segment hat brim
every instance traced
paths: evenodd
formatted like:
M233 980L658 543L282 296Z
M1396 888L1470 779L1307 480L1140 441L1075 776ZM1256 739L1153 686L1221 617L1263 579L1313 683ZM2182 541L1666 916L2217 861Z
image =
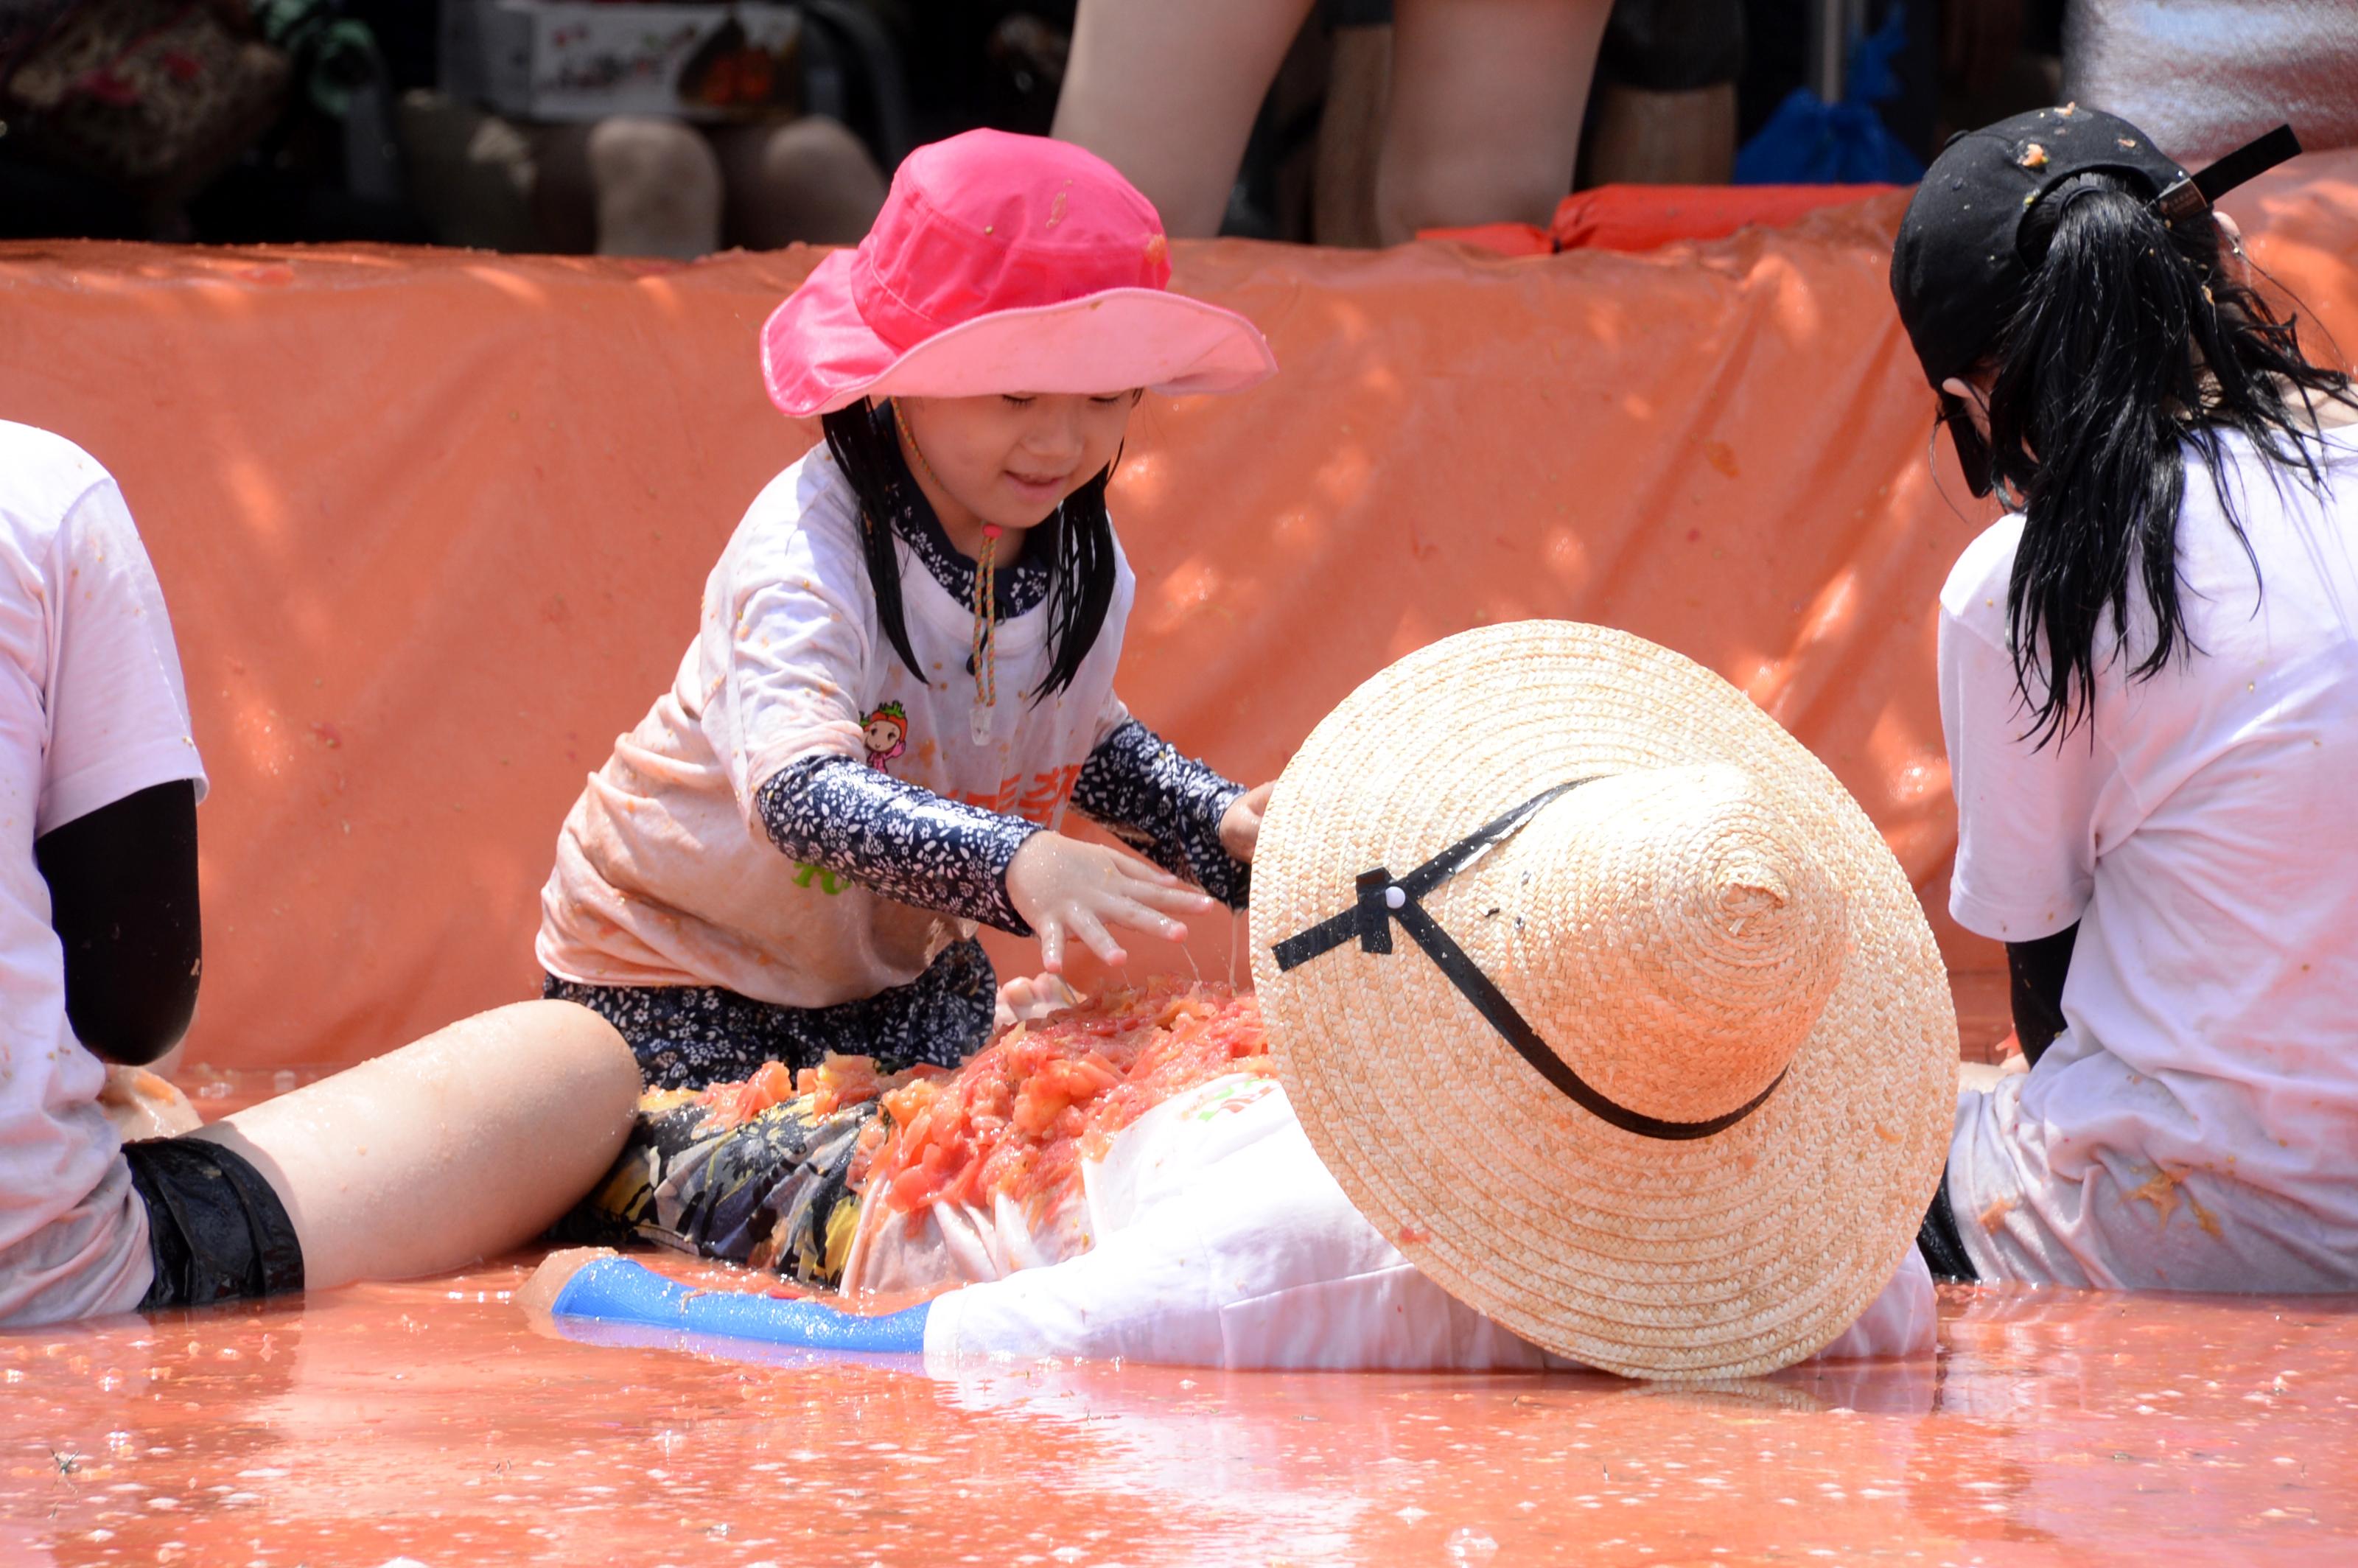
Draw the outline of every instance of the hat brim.
M763 373L771 399L790 416L809 418L873 396L964 396L1016 394L1106 395L1141 388L1168 395L1228 393L1246 389L1273 375L1277 363L1263 335L1241 314L1182 295L1144 287L1109 289L1050 306L992 312L951 327L902 352L892 348L860 318L850 291L851 250L831 254L770 317L762 334Z
M1354 1205L1414 1264L1460 1300L1548 1350L1627 1376L1691 1379L1755 1376L1798 1361L1834 1340L1873 1301L1905 1258L1944 1165L1956 1100L1957 1032L1944 968L1912 887L1878 831L1830 772L1737 689L1693 662L1628 634L1572 622L1531 622L1469 632L1413 654L1362 686L1317 728L1283 773L1260 833L1254 871L1254 974L1276 1064L1310 1141ZM1677 1142L1610 1127L1555 1092L1411 943L1374 955L1352 943L1282 972L1270 947L1352 906L1358 875L1381 867L1397 875L1552 784L1596 774L1713 762L1738 767L1797 825L1844 892L1851 946L1841 979L1780 1084L1759 1108L1720 1133ZM1443 893L1426 901L1443 925L1482 917Z

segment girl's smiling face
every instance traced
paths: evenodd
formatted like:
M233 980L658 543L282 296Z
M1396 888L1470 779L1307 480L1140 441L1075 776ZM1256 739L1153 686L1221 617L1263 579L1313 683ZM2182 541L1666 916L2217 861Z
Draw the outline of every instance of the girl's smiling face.
M903 742L903 730L898 721L884 717L870 720L865 729L864 737L867 749L873 752L888 752Z
M904 457L953 541L965 549L986 524L1008 530L1027 530L1052 515L1060 503L1109 465L1120 446L1138 392L1102 395L1044 394L1035 395L897 399Z

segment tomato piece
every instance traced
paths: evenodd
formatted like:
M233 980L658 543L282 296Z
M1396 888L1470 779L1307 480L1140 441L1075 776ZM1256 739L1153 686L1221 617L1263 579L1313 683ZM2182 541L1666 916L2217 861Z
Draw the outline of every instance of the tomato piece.
M741 1085L718 1086L698 1097L714 1116L741 1119L795 1096L809 1096L819 1113L878 1099L885 1115L862 1133L850 1180L918 1223L926 1206L944 1201L982 1206L1005 1195L1041 1217L1079 1195L1082 1162L1103 1156L1120 1130L1164 1100L1228 1072L1272 1072L1256 999L1218 985L1165 979L1090 1000L1063 1014L1007 1033L955 1071L929 1065L886 1076L867 1057L829 1055L816 1068L791 1075L773 1063Z

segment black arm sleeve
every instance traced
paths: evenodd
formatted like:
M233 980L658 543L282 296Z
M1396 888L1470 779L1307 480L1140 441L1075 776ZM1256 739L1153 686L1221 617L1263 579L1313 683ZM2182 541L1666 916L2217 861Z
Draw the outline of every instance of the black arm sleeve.
M2034 1067L2046 1048L2065 1026L2061 1002L2078 929L2077 923L2062 931L2034 941L2007 944L2011 1010L2017 1036L2028 1064Z
M772 842L790 859L843 875L889 899L993 925L1022 936L1033 934L1008 898L1005 875L1016 851L1039 827L1019 818L957 803L849 758L832 755L806 758L782 770L760 787L756 807Z
M178 781L142 790L69 822L39 838L34 846L37 866L50 888L53 926L63 946L67 1015L77 1038L102 1060L140 1066L160 1058L187 1032L199 993L201 948L197 855L196 794L192 781Z
M1249 866L1229 856L1218 838L1221 818L1245 788L1184 754L1133 719L1116 729L1089 756L1076 784L1072 805L1173 874L1184 877L1234 910L1246 907L1249 892Z

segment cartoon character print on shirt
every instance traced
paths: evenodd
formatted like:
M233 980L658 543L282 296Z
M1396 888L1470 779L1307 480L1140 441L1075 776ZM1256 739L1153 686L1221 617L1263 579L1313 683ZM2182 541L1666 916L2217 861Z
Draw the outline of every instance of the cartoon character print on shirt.
M883 702L863 719L863 736L868 763L871 768L889 772L888 764L905 753L909 726L906 712L901 701Z
M861 721L867 765L880 772L890 772L888 765L906 753L909 723L904 705L897 699L881 703ZM830 897L839 894L851 884L850 880L811 862L796 862L795 886L807 888L815 885Z
M996 792L979 792L943 786L939 792L947 799L1005 816L1013 816L1044 827L1055 826L1074 790L1084 765L1076 762L1028 776L1021 773L1003 780ZM889 764L907 753L910 726L904 702L896 699L881 702L861 722L867 765L890 775ZM816 889L832 898L853 885L853 879L810 861L796 861L795 885ZM921 759L931 759L933 749L930 743L920 752Z

